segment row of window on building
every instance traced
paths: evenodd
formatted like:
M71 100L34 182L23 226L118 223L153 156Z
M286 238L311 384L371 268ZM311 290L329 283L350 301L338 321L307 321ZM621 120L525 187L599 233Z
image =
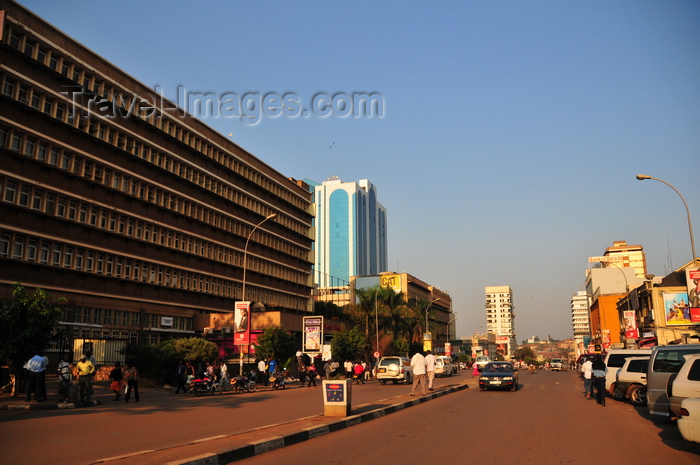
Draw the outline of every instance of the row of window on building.
M134 98L143 98L143 94L137 96L123 88L110 78L94 70L87 72L87 67L73 59L69 60L62 53L38 38L29 36L22 31L9 27L7 31L6 39L10 46L23 53L40 64L73 81L85 94L90 93L99 96L120 107L125 115ZM258 171L249 167L218 146L184 125L168 112L158 110L159 103L153 94L152 108L156 110L142 110L134 114L195 150L202 153L233 170L250 181L273 193L298 208L305 210L305 202L299 196L284 188ZM21 84L17 83L16 95L14 90L15 82L9 80L12 90L5 87L9 84L2 84L5 94L50 114L59 119L63 119L64 113L63 107L53 101L41 96L39 92L35 93L27 87L21 90ZM259 212L266 216L271 212ZM78 128L84 123L76 122Z
M125 256L38 237L15 233L8 230L0 230L0 258L7 258L65 268L117 278L144 282L233 298L242 294L241 284L227 279L214 277L195 272L187 271ZM294 297L274 291L251 286L247 290L247 297L253 301L274 302L296 308L307 300L303 298Z

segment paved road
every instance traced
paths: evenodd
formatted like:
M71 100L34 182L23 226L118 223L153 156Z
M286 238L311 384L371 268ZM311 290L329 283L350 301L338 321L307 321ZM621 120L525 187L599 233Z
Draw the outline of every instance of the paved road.
M664 421L654 422L643 409L609 399L605 408L583 398L581 383L575 373L540 372L533 374L522 372L520 390L516 392L465 390L387 416L383 418L255 457L241 462L249 465L301 461L306 457L314 457L326 464L359 464L366 465L394 463L411 464L438 463L518 463L561 464L565 463L664 464L700 464L700 444L685 443L674 424Z
M13 445L9 448L2 446L2 463L55 464L57 456L68 463L93 463L100 460L148 450L161 449L223 435L231 435L268 425L290 422L302 418L324 414L320 382L318 388L297 387L295 382L290 389L276 391L264 390L255 393L235 394L224 393L220 396L195 397L191 394L175 395L160 389L142 390L140 403L112 402L108 388L97 388L97 397L101 403L95 407L71 410L33 411L28 412L0 411L0 446ZM386 401L398 395L406 395L411 388L401 385L382 385L374 381L353 388L353 405L358 406L369 403ZM454 377L436 380L436 385L463 382L472 376L466 371ZM36 447L36 438L40 438L41 447Z
M461 372L456 378L438 380L438 385L468 382L473 388L437 398L383 417L247 460L252 463L266 463L315 460L338 464L377 463L430 463L436 460L463 463L467 456L484 462L588 463L597 453L605 463L654 463L695 464L700 462L700 446L683 441L673 423L652 421L643 409L610 400L605 408L583 398L580 380L574 373L521 373L521 389L517 392L479 392L468 372ZM191 448L173 446L245 431L271 424L283 423L322 414L321 389L298 388L282 391L212 397L175 396L160 390L145 390L139 403L112 402L106 399L96 407L71 411L0 412L0 442L4 463L54 464L57 460L73 464L94 463L107 458L128 457L106 463L164 463L171 460L188 458ZM353 406L371 403L386 406L412 399L406 386L371 383L353 389ZM167 461L156 455L128 455L155 449L167 449ZM202 450L213 451L223 440L207 440L200 444ZM260 437L269 437L286 426L264 430ZM302 422L307 425L316 421L312 418ZM344 451L360 451L351 455Z

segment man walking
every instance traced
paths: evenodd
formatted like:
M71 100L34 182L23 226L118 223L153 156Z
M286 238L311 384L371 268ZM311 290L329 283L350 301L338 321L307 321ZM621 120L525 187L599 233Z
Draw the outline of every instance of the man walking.
M422 389L423 396L427 395L426 388L426 362L424 357L419 351L411 358L411 365L413 369L413 376L414 374L411 396L415 396L417 386L420 382Z
M433 382L435 375L435 356L428 350L425 357L428 384L428 388L431 392L433 389Z
M606 393L605 388L605 380L608 370L600 355L596 355L595 359L591 366L591 373L596 392L596 402L605 407L605 397Z
M581 368L584 380L584 392L586 399L590 399L592 394L592 362L589 356L583 364Z

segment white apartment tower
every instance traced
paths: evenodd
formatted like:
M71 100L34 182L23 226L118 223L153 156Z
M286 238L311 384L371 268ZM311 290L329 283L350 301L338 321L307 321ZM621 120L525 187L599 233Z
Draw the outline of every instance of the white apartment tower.
M513 294L510 286L491 286L485 288L486 305L487 331L496 335L496 341L497 345L502 347L506 356L512 355L517 347L515 336L514 323L515 314L513 312Z
M590 320L589 311L590 305L589 298L585 291L579 291L573 294L571 301L571 309L573 332L576 345L576 354L580 355L583 351L587 342L585 339L590 337Z

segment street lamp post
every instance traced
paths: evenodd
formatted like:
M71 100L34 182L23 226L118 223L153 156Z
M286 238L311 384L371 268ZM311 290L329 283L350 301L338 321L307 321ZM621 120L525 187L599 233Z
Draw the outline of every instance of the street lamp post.
M455 316L448 321L447 326L447 340L449 343L450 337L450 330L449 332L450 324L451 322L456 320L459 317Z
M253 234L256 230L261 225L268 220L273 219L278 215L276 213L272 213L265 218L261 221L252 229L247 238L244 249L243 271L242 288L242 301L246 303L246 283L247 261L247 251L249 242ZM239 352L239 375L243 376L243 352L241 349ZM248 341L248 347L250 347L250 341ZM248 338L250 338L250 334L248 334ZM250 314L250 308L249 311Z
M652 177L647 175L642 175L640 174L635 177L640 180L652 179L661 182L672 188L679 196L683 202L687 213L687 218L689 229L691 248L692 252L693 266L696 260L696 256L694 240L691 217L689 209L687 204L685 200L678 190L673 186L669 183L660 179Z

